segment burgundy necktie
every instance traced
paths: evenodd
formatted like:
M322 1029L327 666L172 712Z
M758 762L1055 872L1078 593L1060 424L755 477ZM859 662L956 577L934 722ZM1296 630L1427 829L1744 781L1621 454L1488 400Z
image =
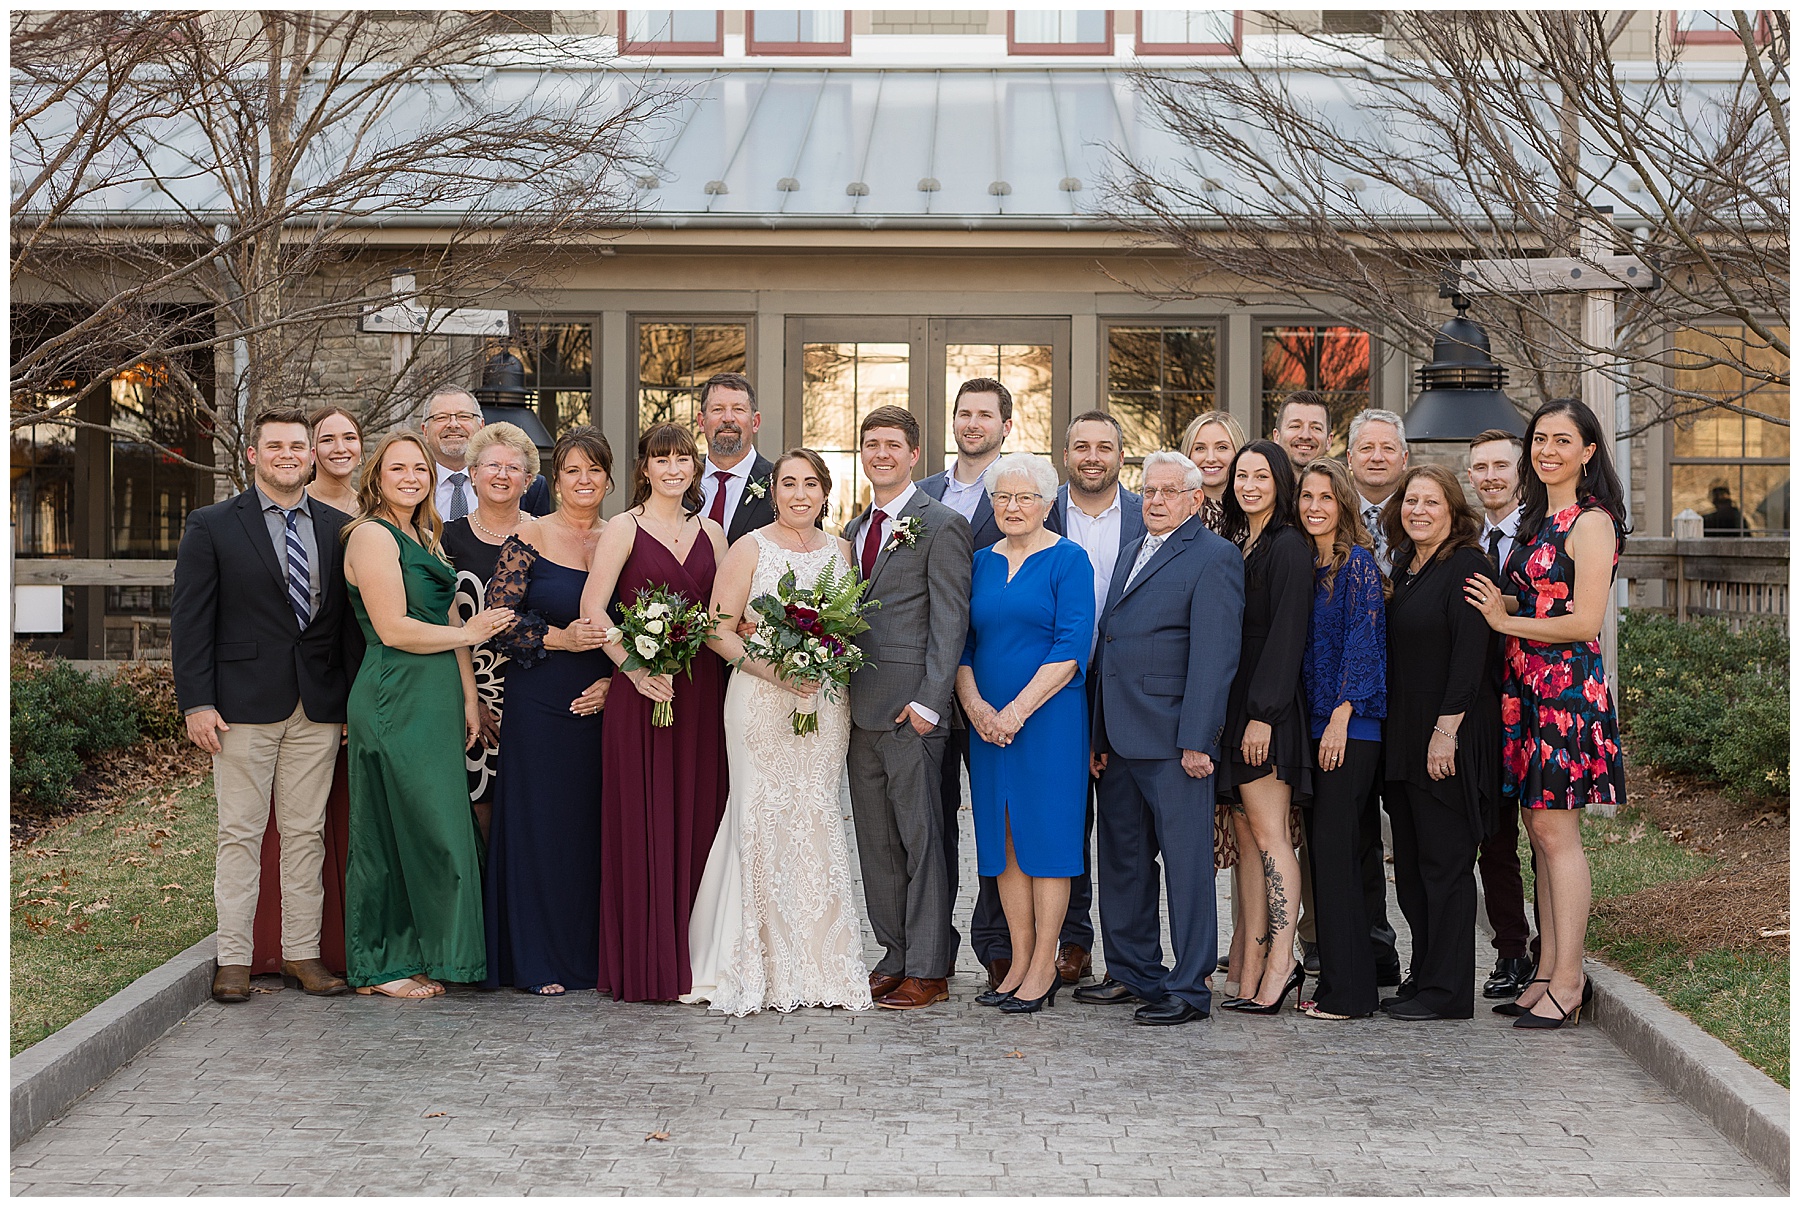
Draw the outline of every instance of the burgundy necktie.
M725 519L726 485L732 475L727 471L715 471L713 475L717 484L714 497L709 510L709 517L715 522L723 526Z
M862 572L865 580L871 577L874 564L880 550L882 527L886 514L878 508L871 512L863 543L862 554Z

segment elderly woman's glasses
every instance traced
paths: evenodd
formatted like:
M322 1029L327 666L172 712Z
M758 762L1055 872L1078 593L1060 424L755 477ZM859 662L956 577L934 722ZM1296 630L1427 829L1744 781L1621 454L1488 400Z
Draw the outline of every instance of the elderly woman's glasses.
M1016 503L1021 506L1029 506L1041 501L1046 497L1040 494L1031 492L998 492L991 496L992 503L996 510L1004 510Z

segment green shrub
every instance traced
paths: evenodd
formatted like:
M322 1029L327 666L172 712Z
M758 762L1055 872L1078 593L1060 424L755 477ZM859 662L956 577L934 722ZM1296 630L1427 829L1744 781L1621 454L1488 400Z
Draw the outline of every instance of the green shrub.
M15 646L13 659L10 769L13 804L40 812L58 812L67 805L69 794L85 758L135 742L139 736L135 693L127 687L81 672L64 660L24 654Z
M1789 781L1788 636L1777 624L1748 625L1735 634L1724 621L1709 617L1680 622L1668 617L1625 610L1619 624L1620 719L1631 739L1633 756L1648 764L1717 781L1738 797L1786 797Z

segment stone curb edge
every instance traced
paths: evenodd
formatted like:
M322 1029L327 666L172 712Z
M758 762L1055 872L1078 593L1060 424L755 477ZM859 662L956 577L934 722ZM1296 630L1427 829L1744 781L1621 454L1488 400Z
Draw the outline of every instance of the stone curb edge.
M1790 1108L1788 1091L1635 979L1590 957L1584 961L1584 970L1594 985L1594 998L1587 1012L1604 1033L1669 1091L1697 1111L1746 1156L1787 1186L1790 1178ZM1477 916L1481 931L1491 937L1484 896L1477 877L1479 905Z
M76 1020L11 1059L11 1146L15 1148L134 1058L210 997L217 935L210 935L147 973Z

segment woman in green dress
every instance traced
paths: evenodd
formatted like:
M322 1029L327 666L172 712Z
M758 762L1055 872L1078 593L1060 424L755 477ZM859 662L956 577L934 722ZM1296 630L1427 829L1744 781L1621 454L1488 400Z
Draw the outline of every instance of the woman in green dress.
M468 801L463 752L478 734L477 699L469 649L513 623L511 609L487 609L460 625L453 608L455 574L440 549L441 524L431 500L436 481L433 463L416 433L389 433L365 466L359 492L359 517L345 528L345 581L368 647L349 698L349 857L346 881L346 951L349 980L362 993L420 999L444 993L441 981L478 982L486 976L479 841Z

